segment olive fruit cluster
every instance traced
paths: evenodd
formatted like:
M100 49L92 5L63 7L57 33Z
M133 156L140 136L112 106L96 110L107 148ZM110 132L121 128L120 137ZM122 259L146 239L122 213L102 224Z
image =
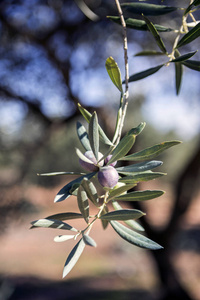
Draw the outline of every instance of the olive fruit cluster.
M107 156L104 160L99 160L103 157L103 153L98 152L98 158L99 162L98 163L92 151L86 151L84 154L86 158L88 158L91 162L91 163L84 161L80 158L79 161L80 165L85 169L89 171L96 172L97 170L98 174L98 180L100 184L104 187L109 188L113 188L118 182L119 177L118 173L114 167L115 166L117 162L114 162L109 165L107 165L112 156L112 155Z

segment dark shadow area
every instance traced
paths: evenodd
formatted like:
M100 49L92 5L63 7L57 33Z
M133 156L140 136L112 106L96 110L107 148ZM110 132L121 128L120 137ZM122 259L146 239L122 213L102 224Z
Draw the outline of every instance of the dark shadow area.
M175 250L193 251L197 253L200 253L200 226L196 226L196 227L186 230L181 230L177 233L175 237L172 241L172 245L173 243Z
M40 279L24 277L13 277L2 281L0 292L0 299L7 300L73 300L77 299L98 300L127 300L131 299L150 300L155 300L148 291L142 290L118 290L115 288L113 286L115 279L111 278L93 278L78 279L60 282L58 281L49 281ZM111 285L111 290L109 290L104 288L100 289L92 287L95 280L101 281L98 286L103 286L105 283L105 281L109 281Z

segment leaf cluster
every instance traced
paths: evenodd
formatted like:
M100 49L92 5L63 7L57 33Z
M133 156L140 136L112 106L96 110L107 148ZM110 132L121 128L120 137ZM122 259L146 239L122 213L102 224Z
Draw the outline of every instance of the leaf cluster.
M190 59L198 50L183 54L179 52L184 46L190 44L200 36L200 23L195 18L195 14L200 8L200 0L195 0L186 8L147 3L133 1L121 4L125 17L126 26L131 29L136 30L149 31L153 38L155 46L159 48L160 52L156 49L146 50L135 54L135 56L162 56L167 58L159 65L131 75L129 79L129 82L137 81L145 78L157 72L162 68L173 64L175 67L175 80L176 92L178 95L180 91L184 67L197 71L200 71L200 61ZM163 26L160 24L155 24L150 20L151 16L156 17L169 14L173 12L178 13L182 12L182 23L180 28L173 29L169 27ZM171 51L167 50L166 44L160 34L163 33L166 35L170 32L174 32L175 36ZM108 16L109 19L116 23L121 25L120 17L116 16ZM132 18L131 15L138 16L138 18ZM188 18L192 18L192 22L188 22ZM126 17L127 12L129 16Z

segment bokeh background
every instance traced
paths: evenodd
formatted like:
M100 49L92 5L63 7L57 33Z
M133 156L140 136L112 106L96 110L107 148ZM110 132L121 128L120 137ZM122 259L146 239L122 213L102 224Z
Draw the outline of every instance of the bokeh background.
M64 243L54 243L53 238L61 231L53 229L29 230L31 221L59 212L78 210L75 198L71 197L65 202L54 204L53 199L60 188L71 178L46 177L38 177L37 173L60 171L81 171L74 149L80 145L76 135L76 120L83 121L77 108L79 102L90 111L96 110L101 124L110 138L113 134L117 110L119 103L119 93L108 77L105 67L107 57L112 56L118 63L124 78L123 39L121 27L107 19L106 15L117 15L114 1L98 0L87 0L84 8L82 1L62 0L8 0L0 1L0 230L0 300L19 300L117 299L153 299L200 300L200 195L199 191L200 157L199 131L200 127L200 78L198 72L185 68L179 96L176 96L174 66L164 67L157 73L145 79L130 84L129 106L124 131L136 126L144 120L147 124L145 130L138 138L133 151L138 151L144 148L166 140L182 140L184 144L174 147L159 157L165 162L160 170L169 174L163 178L140 185L140 188L154 188L163 189L167 192L160 198L142 204L142 209L146 211L147 215L142 222L149 237L164 246L165 250L153 252L137 248L121 240L110 227L105 231L97 224L91 234L99 246L94 249L87 247L80 260L65 280L61 279L64 263L74 244L71 240ZM137 52L148 49L158 50L150 33L128 29L128 50L130 74L136 73L157 65L163 62L163 57L133 57ZM181 10L160 18L152 17L151 21L176 28L180 25ZM170 53L175 34L163 32L162 36ZM193 43L185 47L181 54L199 49L199 38ZM165 1L169 5L187 7L189 1ZM200 60L198 52L194 59Z

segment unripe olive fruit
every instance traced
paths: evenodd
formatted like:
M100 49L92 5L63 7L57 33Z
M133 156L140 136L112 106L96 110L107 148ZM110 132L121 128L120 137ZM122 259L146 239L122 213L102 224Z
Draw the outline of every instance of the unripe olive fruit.
M91 163L84 161L81 159L79 159L79 162L81 166L85 169L89 171L98 171L99 167L97 165L97 161L92 151L86 151L84 154L87 158L91 160ZM100 160L103 156L103 154L99 152L98 153L98 160ZM104 160L101 160L98 165L101 167L102 165L103 167L104 161Z
M117 184L119 177L118 173L114 167L110 166L104 166L106 167L102 167L98 173L98 178L99 182L103 187L112 188Z
M112 156L113 155L108 155L105 159L105 163L107 166L107 164L111 158ZM114 167L117 163L117 161L115 161L111 163L111 164L109 165Z

